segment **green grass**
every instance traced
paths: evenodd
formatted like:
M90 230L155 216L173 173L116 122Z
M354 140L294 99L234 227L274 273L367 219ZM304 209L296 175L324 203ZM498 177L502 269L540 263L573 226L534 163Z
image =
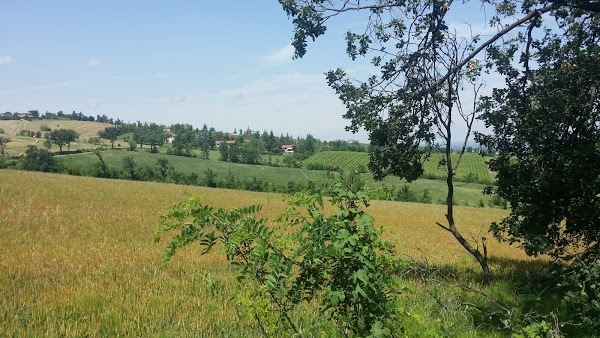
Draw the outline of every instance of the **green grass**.
M472 153L465 153L462 158L455 175L456 180L475 182L492 182L485 158L478 154ZM432 178L445 179L447 175L447 169L445 164L439 165L443 155L435 152L424 164L425 177ZM452 153L451 157L452 164L455 168L459 155L456 153Z
M368 153L345 151L325 151L316 153L302 162L306 166L312 164L319 164L331 167L338 167L346 171L352 171L362 166L362 167L366 168L369 162L369 157Z
M193 158L153 153L143 150L138 150L133 152L122 150L109 150L102 151L103 159L109 167L122 168L122 158L126 156L133 156L138 167L143 166L155 167L156 160L161 157L167 158L170 164L174 166L176 170L188 174L194 172L203 178L207 169L212 170L217 176L217 180L222 180L230 171L241 180L251 180L255 178L263 182L267 182L271 185L286 187L289 181L305 184L311 179L320 184L329 182L326 171L255 165L249 165L224 162L216 160L215 151L211 151L209 159ZM481 202L487 206L490 197L482 194L485 185L476 183L455 182L455 200L458 205L478 206ZM424 179L420 179L409 184L411 190L418 196L422 196L427 188L433 203L445 203L447 187L445 181ZM83 153L60 157L60 161L71 167L88 168L99 161L93 153ZM409 183L396 177L390 176L381 181L375 181L371 174L363 174L369 189L382 189L383 187L399 189Z
M319 164L329 167L338 167L346 171L355 170L360 167L366 168L369 162L369 155L365 153L345 151L325 151L314 154L302 162L304 165ZM470 153L464 153L454 178L461 181L490 183L491 179L485 159L478 154ZM443 155L434 152L428 160L424 162L424 178L439 179L445 180L447 171L445 164L439 165ZM459 157L456 152L450 156L454 167Z

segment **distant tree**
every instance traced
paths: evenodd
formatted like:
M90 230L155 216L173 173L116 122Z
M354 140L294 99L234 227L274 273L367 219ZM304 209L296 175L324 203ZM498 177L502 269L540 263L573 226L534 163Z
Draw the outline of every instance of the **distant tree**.
M151 147L151 152L158 152L157 146L162 146L165 142L167 137L167 133L164 131L162 126L153 123L149 126L148 135L148 142Z
M38 110L29 110L28 113L29 113L33 116L32 117L37 119L38 117L39 119L39 114Z
M133 156L126 156L122 158L122 163L123 169L124 171L129 174L129 178L132 180L135 180L136 176L135 174L136 166Z
M4 156L5 154L5 149L8 143L11 142L11 139L7 137L3 136L0 136L0 156Z
M241 148L240 155L240 162L247 164L260 164L261 158L260 156L264 147L263 142L259 139L254 139L249 142L243 144Z
M214 143L210 136L210 133L205 123L202 128L199 132L197 137L196 142L203 154L204 158L208 159L210 147L214 145Z
M156 164L156 168L159 175L162 181L165 181L168 173L171 167L167 158L162 157L157 159Z
M191 149L196 145L197 133L191 125L187 124L177 124L172 126L171 130L174 134L174 139L172 143L173 151L175 155L182 156L192 156Z
M134 151L136 148L137 144L133 139L129 139L128 142L129 149L128 150L130 151Z
M221 141L221 142L219 145L219 152L220 156L219 160L221 161L225 161L225 162L229 160L229 154L228 150L229 146L225 141Z
M122 128L118 127L108 127L98 132L98 136L105 139L109 140L111 143L111 148L114 148L114 143L117 139L119 135L121 135L123 131Z
M139 125L135 127L133 131L133 135L132 139L138 144L140 144L140 148L143 149L143 145L148 143L148 125L146 124L143 126Z
M45 149L38 149L37 147L29 145L26 151L25 156L20 159L19 167L24 170L32 171L51 172L56 171L56 164L54 159L51 153Z
M205 176L204 185L208 187L217 187L217 175L209 168L205 170Z
M307 134L306 138L298 141L295 148L295 152L305 154L308 156L314 154L316 150L318 142L311 134Z
M73 142L78 139L79 135L78 133L71 129L57 129L59 130L54 130L48 133L49 138L51 142L59 146L59 151L62 152L62 147L67 144L68 150L70 150L70 146L71 142Z

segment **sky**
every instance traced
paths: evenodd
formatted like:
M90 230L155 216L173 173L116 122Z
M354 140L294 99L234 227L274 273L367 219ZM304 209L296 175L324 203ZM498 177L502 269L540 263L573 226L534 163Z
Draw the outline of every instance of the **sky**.
M352 62L345 54L344 34L348 29L365 27L364 18L348 15L328 28L327 35L310 44L307 55L303 59L292 60L293 50L290 44L293 34L293 25L276 0L189 1L177 0L164 1L64 0L49 1L0 0L0 111L21 112L35 109L41 112L74 111L94 116L103 114L129 122L144 121L166 124L187 123L199 128L204 124L229 133L240 128L303 136L309 133L322 140L349 139L368 140L366 133L353 134L345 131L344 106L326 83L324 72L340 67L354 74L367 74L370 70L367 60Z

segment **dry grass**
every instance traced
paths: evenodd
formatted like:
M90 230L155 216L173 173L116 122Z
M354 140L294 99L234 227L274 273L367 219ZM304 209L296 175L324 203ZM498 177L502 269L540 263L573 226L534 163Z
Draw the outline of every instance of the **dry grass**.
M98 131L102 130L111 125L105 123L84 121L62 120L34 120L30 121L24 120L0 120L0 128L4 129L5 133L11 136L15 136L22 130L30 130L35 132L40 131L41 125L45 124L53 130L56 129L72 129L80 134L80 139L87 139L91 137L97 137Z
M161 210L191 196L202 195L205 203L220 207L232 207L259 203L264 205L263 216L273 219L286 205L281 195L139 182L108 180L17 171L0 170L0 295L0 336L96 336L100 335L153 336L246 336L258 334L247 326L250 322L240 321L229 299L235 286L232 269L225 265L221 256L200 256L194 246L182 250L171 263L160 263L161 254L166 242L154 243L153 237ZM469 257L449 235L432 223L443 220L443 206L375 201L368 211L385 230L387 238L407 244L399 251L412 256L425 256L432 262L443 262L463 266L475 266ZM489 209L457 208L458 223L467 232L477 233L483 225L502 216L504 211ZM490 241L490 254L499 258L527 259L519 250ZM317 314L306 314L307 320Z
M11 140L8 144L5 151L11 156L16 156L25 151L30 144L41 148L45 139L40 139L16 135L22 130L28 130L36 132L40 130L41 125L45 124L53 130L62 128L67 129L72 129L80 134L79 140L70 146L71 151L82 149L87 149L97 147L94 145L82 142L92 137L97 137L98 131L105 129L110 124L95 122L63 120L34 120L30 121L24 120L0 120L0 127ZM51 151L58 151L59 147L53 144Z

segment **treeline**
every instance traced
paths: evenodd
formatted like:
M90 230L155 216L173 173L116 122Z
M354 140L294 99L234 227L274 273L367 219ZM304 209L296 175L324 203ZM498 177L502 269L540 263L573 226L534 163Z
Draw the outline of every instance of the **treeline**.
M0 113L0 120L8 120L31 119L65 120L99 122L103 123L119 125L123 123L119 118L115 120L106 116L105 114L99 115L86 115L81 112L77 113L73 110L71 114L66 114L61 110L55 113L47 112L40 114L38 110L30 110L26 113L8 112Z
M285 149L289 147L293 148L292 157L288 162L300 161L319 151L326 150L336 150L367 151L367 147L357 142L348 142L341 140L337 140L329 142L320 140L309 134L304 137L293 138L289 134L276 136L273 131L267 132L266 130L262 132L248 130L238 134L237 128L233 134L217 130L204 124L202 128L196 128L189 124L175 124L169 127L165 127L155 123L139 122L133 123L122 123L117 126L110 126L99 132L99 137L109 140L112 148L119 135L131 133L131 138L125 138L130 150L143 149L146 144L151 152L158 152L158 148L168 143L166 154L191 157L197 156L195 150L199 150L203 157L208 158L209 150L217 148L220 152L220 160L236 163L261 164L261 155L276 155L284 153Z

